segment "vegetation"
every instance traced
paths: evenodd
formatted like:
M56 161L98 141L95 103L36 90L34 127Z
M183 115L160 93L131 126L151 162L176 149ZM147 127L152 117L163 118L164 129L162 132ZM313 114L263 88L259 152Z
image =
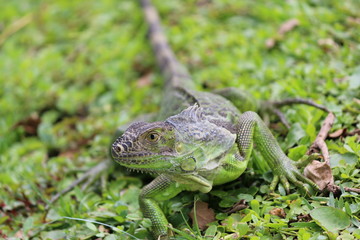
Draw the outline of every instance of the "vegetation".
M142 218L137 201L140 188L149 181L151 177L130 173L115 165L85 190L79 186L45 210L49 200L90 168L109 158L108 148L116 128L142 114L156 112L161 98L162 81L146 36L146 27L137 1L72 1L62 0L50 1L27 0L2 2L0 20L0 155L0 238L25 239L149 239L149 221ZM162 16L169 40L181 62L187 66L200 89L210 90L233 86L245 89L259 99L279 100L289 97L309 98L326 106L337 115L331 137L327 141L335 183L341 187L360 188L360 148L359 139L360 117L360 2L356 0L330 1L309 0L269 1L209 0L165 1L156 0L155 4ZM360 194L342 191L338 196L324 194L304 197L294 187L288 196L280 185L275 193L269 193L270 176L264 166L253 166L236 182L215 188L210 194L185 192L163 203L162 207L172 223L178 239L360 239ZM289 132L276 118L270 118L270 126L284 149L292 159L297 160L304 155L316 136L327 113L307 106L296 105L282 109L291 125ZM216 219L207 230L201 231L199 218L192 227L188 214L194 206L194 201L207 202ZM248 208L231 213L223 212L241 199L246 199ZM261 158L256 153L252 158Z

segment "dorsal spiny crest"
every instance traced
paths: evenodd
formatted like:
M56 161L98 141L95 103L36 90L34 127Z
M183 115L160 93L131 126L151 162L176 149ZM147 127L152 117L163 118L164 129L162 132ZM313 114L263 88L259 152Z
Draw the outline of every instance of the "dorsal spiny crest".
M203 120L203 114L202 109L197 103L185 109L177 115L173 116L169 118L168 119L169 122L178 121L186 120L186 122L201 122L199 121Z

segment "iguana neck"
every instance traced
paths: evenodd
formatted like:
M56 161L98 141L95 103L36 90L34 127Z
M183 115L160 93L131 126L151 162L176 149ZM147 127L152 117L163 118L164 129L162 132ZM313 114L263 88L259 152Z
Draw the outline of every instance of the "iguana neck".
M165 89L173 88L193 89L193 83L191 78L184 66L180 64L170 47L165 36L162 26L160 22L158 14L155 8L146 0L140 0L142 6L146 21L149 27L149 31L148 35L157 60L158 65L160 68L162 73L166 80Z

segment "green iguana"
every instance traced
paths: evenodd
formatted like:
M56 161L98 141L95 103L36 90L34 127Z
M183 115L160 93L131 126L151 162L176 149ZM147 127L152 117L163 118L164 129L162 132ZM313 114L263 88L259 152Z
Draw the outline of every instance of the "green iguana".
M168 221L157 203L173 197L182 191L199 191L205 193L209 192L213 186L223 184L237 179L245 170L255 144L264 157L274 173L274 179L271 185L272 191L279 181L289 190L289 181L299 187L304 188L304 182L317 189L316 185L300 173L296 166L284 153L268 128L256 113L251 111L241 112L253 107L255 101L233 88L215 93L195 91L191 78L188 73L178 61L169 46L162 29L157 12L148 0L140 0L149 28L149 37L161 70L166 80L162 105L156 123L138 122L131 124L123 135L115 140L112 146L111 151L114 160L124 167L157 174L156 178L142 189L139 199L140 206L144 216L152 221L152 233L156 239L169 239L168 228Z

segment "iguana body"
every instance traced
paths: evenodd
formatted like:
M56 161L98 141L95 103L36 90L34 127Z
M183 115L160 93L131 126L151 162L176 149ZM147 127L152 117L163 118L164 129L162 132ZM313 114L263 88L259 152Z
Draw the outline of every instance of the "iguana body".
M161 27L157 13L147 0L140 0L149 26L149 36L162 72L166 79L164 98L159 116L160 121L151 123L139 122L130 125L123 135L116 140L112 146L112 156L120 164L129 168L159 174L154 180L142 189L139 201L144 217L151 219L154 238L168 239L168 223L162 211L157 202L172 198L183 190L209 192L213 185L219 185L236 179L243 173L247 166L254 143L264 156L274 173L274 187L279 179L288 190L289 186L288 180L301 187L304 182L316 187L312 182L300 174L289 158L285 155L269 130L256 113L248 111L242 114L229 100L217 94L195 91L189 75L178 62L167 42ZM229 99L237 94L235 93L227 95ZM237 99L240 104L243 99ZM249 101L245 97L243 101Z

